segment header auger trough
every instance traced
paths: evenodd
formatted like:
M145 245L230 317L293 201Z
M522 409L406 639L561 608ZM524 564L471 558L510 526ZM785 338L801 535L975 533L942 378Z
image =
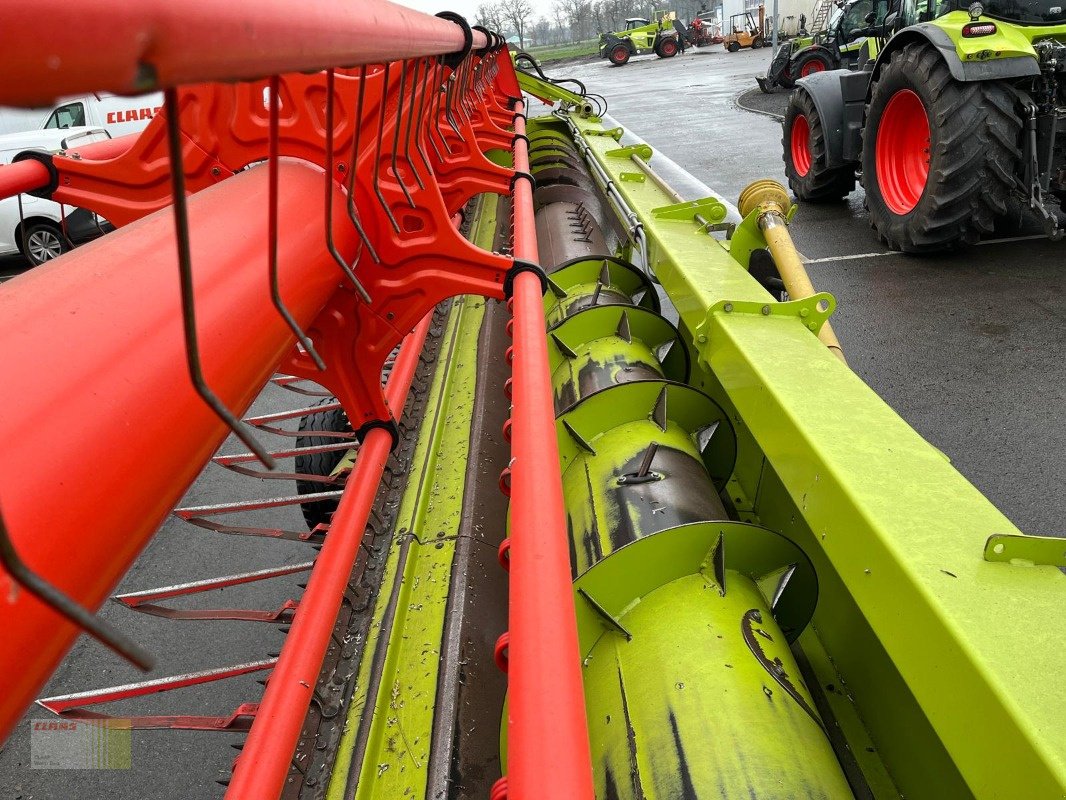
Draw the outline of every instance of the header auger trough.
M168 626L258 622L286 633L280 651L250 663L225 661L225 639L205 647L192 674L160 666L151 680L37 699L61 719L127 728L246 732L224 793L227 798L463 798L581 800L696 798L1056 798L1066 793L1063 541L1023 535L849 369L829 323L836 300L811 284L787 232L794 210L780 185L756 180L733 206L718 196L680 196L668 182L678 168L620 126L581 84L517 70L501 37L447 13L434 18L376 0L347 6L309 0L299 8L241 1L200 7L195 19L169 4L63 6L65 24L46 48L26 34L8 42L0 102L32 105L72 92L166 90L165 108L141 136L24 158L0 171L0 193L36 192L101 213L119 229L1 286L0 495L2 734L8 737L81 631L145 668L153 661L145 646L93 615L169 514L188 524L190 550L219 535L303 543L308 555L273 568L176 576L173 585L125 591L113 599ZM208 692L219 680L262 675L266 690L212 715L161 714L160 692ZM186 608L184 597L268 580L300 581L303 591L276 609ZM208 463L253 481L247 496L223 503L174 507ZM26 31L44 8L16 5L11 30ZM293 400L280 410L248 412L259 394ZM302 506L306 527L269 514ZM248 452L214 452L234 433ZM166 774L174 797L183 796L182 775ZM96 46L105 36L149 48ZM108 717L112 701L139 715Z

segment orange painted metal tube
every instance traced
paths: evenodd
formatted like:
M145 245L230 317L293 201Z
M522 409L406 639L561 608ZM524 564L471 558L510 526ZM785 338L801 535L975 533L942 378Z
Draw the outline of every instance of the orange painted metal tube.
M0 385L0 507L17 551L32 570L88 609L99 606L230 431L192 389L186 362L173 215L169 208L0 285L0 358L6 373ZM268 288L266 219L267 169L252 169L188 198L198 331L207 383L235 413L247 408L295 342L293 334L272 304ZM318 168L283 159L280 170L278 264L280 287L289 309L300 325L309 325L344 279L324 241L323 204L306 202L322 193L324 177ZM0 703L0 741L6 735L78 635L79 629L19 587L0 569L0 613L4 621L0 671L5 683ZM333 205L336 246L350 259L357 250L357 234L347 220L343 193L338 187ZM241 235L234 237L233 222L240 219Z
M0 104L29 106L49 104L58 96L103 90L132 95L182 84L263 78L271 75L375 63L461 51L465 43L463 30L455 23L383 0L340 3L329 0L303 0L296 9L289 0L190 0L176 4L167 0L144 0L133 5L125 0L90 0L73 4L56 0L14 0L4 5L4 47L0 57L0 72L6 77L0 90ZM63 20L61 25L50 26L47 38L39 36L41 19ZM473 48L487 46L484 34L474 31Z
M31 191L48 185L50 178L48 168L43 164L34 160L26 160L11 164L0 166L0 198L6 198L22 193Z
M590 800L594 797L566 523L560 473L541 286L538 275L526 271L515 277L513 301L514 335L511 491L509 650L508 659L508 718L507 795L510 800L561 799ZM517 179L513 194L515 259L538 262L531 184ZM514 166L519 173L530 171L526 139L515 137ZM515 133L525 136L524 103L516 104Z

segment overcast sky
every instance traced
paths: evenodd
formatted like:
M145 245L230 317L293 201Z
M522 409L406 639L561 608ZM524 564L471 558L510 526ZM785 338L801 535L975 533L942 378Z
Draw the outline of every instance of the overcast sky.
M435 14L444 10L456 12L464 16L473 24L476 9L479 4L479 0L392 0L400 5L407 6L426 13ZM546 12L550 7L550 3L545 0L538 0L533 3L535 10L535 15L543 8Z

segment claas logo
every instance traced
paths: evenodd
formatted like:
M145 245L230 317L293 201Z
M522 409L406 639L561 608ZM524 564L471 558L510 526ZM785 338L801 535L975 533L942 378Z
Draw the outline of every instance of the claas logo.
M153 118L159 111L161 107L158 106L154 107L146 107L108 112L106 120L108 124L114 124L142 120Z

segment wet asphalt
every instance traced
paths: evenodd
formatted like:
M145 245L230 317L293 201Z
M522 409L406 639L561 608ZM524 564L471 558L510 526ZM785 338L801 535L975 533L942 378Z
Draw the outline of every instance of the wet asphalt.
M984 244L961 254L921 259L886 252L866 223L859 189L845 203L801 209L791 229L817 287L835 294L840 303L833 322L853 368L905 419L942 451L1025 532L1065 533L1066 504L1066 245L1040 240ZM769 50L728 54L717 47L664 60L643 56L618 69L600 60L549 69L549 73L576 77L609 98L610 114L717 192L734 202L745 184L759 177L785 181L780 156L780 125L774 117L741 110L735 102L766 66ZM133 733L131 770L31 770L28 720L47 716L31 711L0 751L0 799L40 798L218 799L224 790L214 780L227 775L239 734L144 731ZM307 545L219 535L170 519L120 584L120 592L310 560L313 556ZM271 624L168 621L137 615L108 603L102 613L153 650L160 660L153 677L260 660L279 648L283 637ZM213 686L110 707L114 713L177 713L228 714L240 703L259 698L253 676ZM145 678L83 636L43 692L50 695L118 684ZM238 477L210 464L184 500L187 506L292 493L292 484ZM296 577L217 592L191 605L273 608L299 593ZM256 403L257 414L315 402L272 387ZM246 515L242 521L301 525L297 512L290 509L269 516ZM15 259L0 259L0 279L23 268ZM269 445L284 446L291 440L267 439Z

